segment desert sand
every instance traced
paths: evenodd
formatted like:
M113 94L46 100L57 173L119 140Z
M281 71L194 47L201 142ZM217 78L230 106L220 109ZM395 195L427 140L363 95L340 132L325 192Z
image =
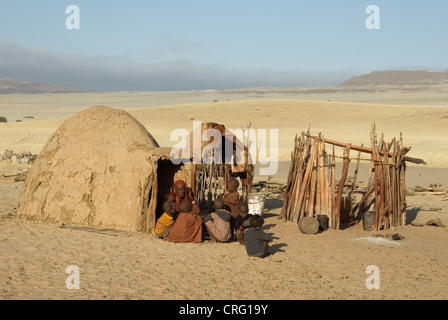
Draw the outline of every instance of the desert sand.
M2 179L0 185L0 299L147 299L152 300L175 299L289 300L304 299L447 299L448 228L431 226L415 227L410 222L422 223L437 218L448 226L448 194L410 193L407 199L407 224L392 231L365 232L360 224L341 230L330 230L314 235L301 234L295 223L278 220L283 200L266 200L264 231L275 236L268 258L258 259L248 257L243 246L235 241L225 244L175 244L162 241L149 234L116 230L76 230L42 222L34 222L16 219L16 208L23 183ZM138 119L162 146L170 147L176 142L170 141L171 131L176 128L192 129L192 121L216 121L232 128L275 129L279 129L279 170L271 179L285 183L294 136L310 128L313 134L321 133L327 138L349 143L368 145L371 126L375 122L377 133L384 132L386 141L403 133L404 145L412 147L408 155L426 160L427 166L408 165L407 186L438 184L448 190L448 100L435 92L414 94L392 93L351 94L341 93L312 95L259 89L253 90L147 93L134 92L39 95L2 95L0 102L0 116L6 116L10 122L0 125L0 150L9 149L19 152L26 148L37 154L63 120L90 106L103 105L125 109ZM80 273L80 290L69 290L66 286L66 267L78 265ZM380 289L366 289L366 267L376 265L380 271ZM370 237L398 232L405 239L391 242L372 242ZM0 161L0 175L29 167ZM257 175L255 180L266 180L266 176ZM364 167L359 179L366 179Z

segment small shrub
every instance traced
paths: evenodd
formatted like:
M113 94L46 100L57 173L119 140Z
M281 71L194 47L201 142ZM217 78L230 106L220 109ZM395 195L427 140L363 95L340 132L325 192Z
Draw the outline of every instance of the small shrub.
M0 122L1 122L5 123L8 122L6 117L0 116Z
M24 118L29 119L34 119L34 116L24 116Z

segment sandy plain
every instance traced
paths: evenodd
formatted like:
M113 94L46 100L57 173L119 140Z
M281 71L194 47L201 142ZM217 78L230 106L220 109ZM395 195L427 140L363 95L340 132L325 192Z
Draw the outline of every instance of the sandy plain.
M190 299L203 300L216 299L247 300L346 299L447 299L448 228L430 226L414 227L411 222L424 222L438 218L448 226L448 195L410 194L407 199L407 224L394 231L405 237L401 241L379 243L363 239L378 234L386 235L392 231L365 232L360 224L339 231L331 230L310 236L302 234L294 223L278 220L282 200L267 200L265 208L265 231L274 235L275 239L270 250L271 255L262 260L248 257L243 246L234 241L227 244L172 244L155 239L152 235L111 230L98 233L62 228L57 225L20 220L15 217L17 204L23 183L1 179L0 187L0 299ZM38 154L52 133L67 118L86 108L96 105L105 105L127 110L145 126L162 146L171 147L175 142L169 140L173 128L192 130L192 121L224 123L229 129L246 128L250 122L254 129L278 129L278 145L279 171L271 178L285 183L294 136L310 128L312 134L322 133L326 138L359 145L368 145L371 126L375 122L377 133L383 132L386 141L403 134L404 144L413 148L408 155L426 160L427 166L408 165L407 186L438 184L448 190L448 99L445 92L343 92L305 93L300 90L253 88L242 90L171 92L129 92L40 95L1 95L0 100L0 116L6 116L10 122L0 124L0 150L9 149L19 152L26 149ZM80 290L66 289L66 266L77 265L80 271ZM366 289L366 267L376 264L380 271L380 289ZM0 160L0 175L29 167ZM257 175L257 181L268 177Z

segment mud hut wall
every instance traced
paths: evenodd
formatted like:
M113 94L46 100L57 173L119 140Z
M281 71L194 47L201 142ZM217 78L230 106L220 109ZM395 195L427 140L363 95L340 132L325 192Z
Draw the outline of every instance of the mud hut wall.
M148 155L155 146L153 139L128 113L121 110L104 107L92 107L65 121L53 134L35 161L27 176L18 205L18 216L30 219L59 223L114 227L134 230L139 229L136 214L140 213L144 186L153 169L152 163L148 159Z

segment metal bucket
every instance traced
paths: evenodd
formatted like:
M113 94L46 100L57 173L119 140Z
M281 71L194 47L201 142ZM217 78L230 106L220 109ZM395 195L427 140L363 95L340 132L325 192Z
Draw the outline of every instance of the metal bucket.
M363 228L365 231L369 231L373 228L375 220L375 211L368 211L364 213L363 218Z
M265 194L250 194L248 197L248 204L249 214L258 215L263 216L264 211L264 207L266 196Z

